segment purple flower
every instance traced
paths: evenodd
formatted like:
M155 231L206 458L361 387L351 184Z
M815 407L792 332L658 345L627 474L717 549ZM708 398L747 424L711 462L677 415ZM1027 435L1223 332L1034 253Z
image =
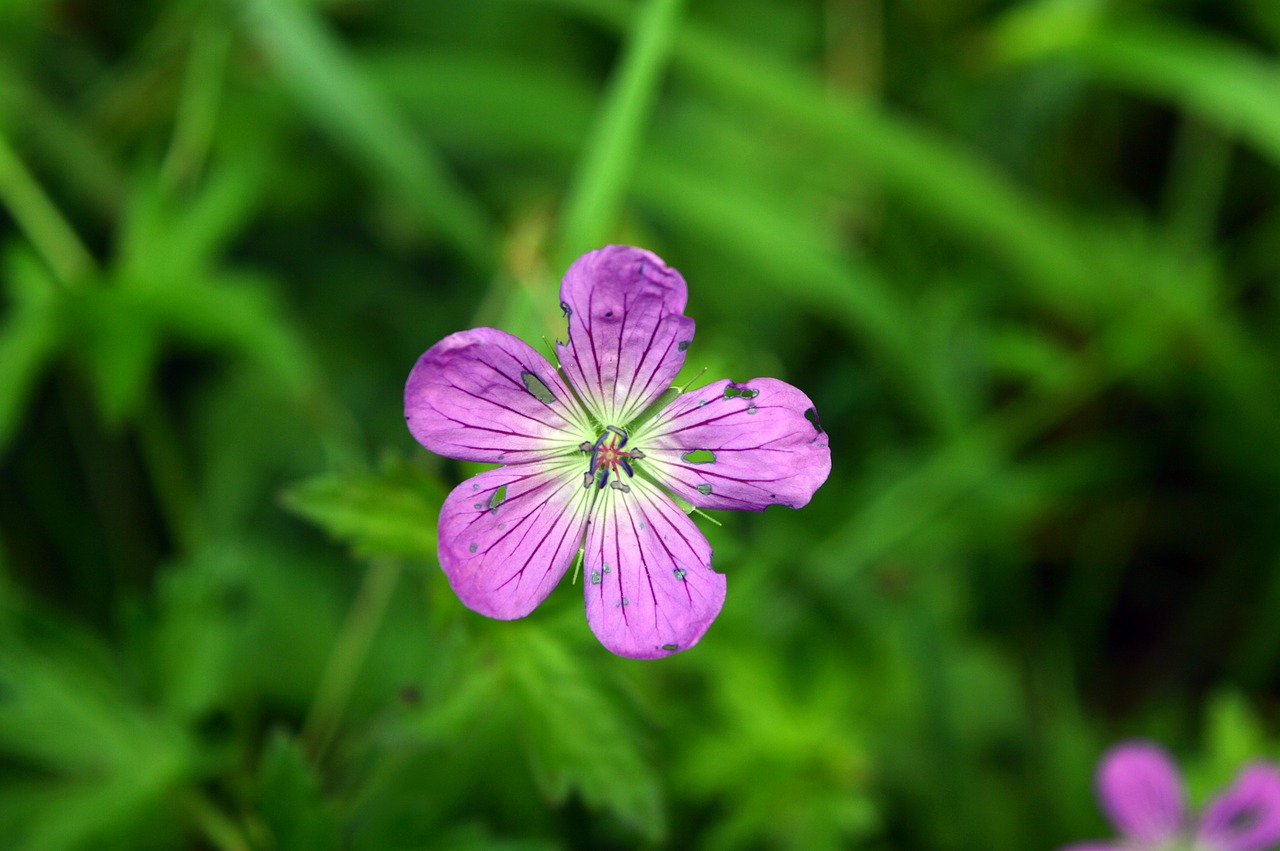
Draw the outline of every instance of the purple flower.
M450 335L419 357L404 390L409 431L427 448L445 457L504 465L464 481L445 499L439 521L439 559L456 593L469 608L493 618L512 619L527 615L548 595L581 551L587 618L598 639L615 654L651 659L696 645L723 606L726 578L711 569L712 547L671 495L702 508L760 510L772 504L805 505L830 472L830 451L812 402L796 388L772 378L719 382L679 395L654 413L682 366L695 324L683 314L687 297L684 278L648 250L608 245L578 258L563 278L560 299L569 327L569 343L557 343L558 370L516 336L483 327Z
M1187 812L1179 772L1165 751L1152 743L1137 741L1117 745L1105 754L1098 769L1097 788L1100 804L1122 837L1119 842L1091 842L1069 846L1062 851L1245 851L1267 851L1280 845L1280 771L1270 764L1259 762L1246 764L1231 787L1208 804L1197 819Z

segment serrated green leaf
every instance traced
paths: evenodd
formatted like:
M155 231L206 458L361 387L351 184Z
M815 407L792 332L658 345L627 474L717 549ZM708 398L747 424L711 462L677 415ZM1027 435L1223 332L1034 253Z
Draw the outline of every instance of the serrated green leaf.
M6 618L0 625L0 642L6 650L0 656L0 755L40 769L40 774L23 785L24 808L0 816L12 829L6 840L17 838L15 847L49 849L88 847L96 838L118 834L132 823L153 820L161 810L160 802L196 770L195 752L184 732L170 719L141 706L119 688L120 674L107 666L108 653L88 636L77 638L66 628L20 627Z
M521 709L520 720L524 725L535 775L551 801L561 803L572 793L578 795L590 808L607 810L625 825L650 841L659 841L666 833L665 809L659 776L642 751L643 736L635 723L631 723L617 696L602 687L594 673L555 636L541 627L525 623L514 625L500 633L503 658Z
M285 507L323 528L330 535L349 544L359 556L398 556L430 560L436 559L436 536L437 520L444 494L434 479L407 465L390 462L378 472L335 473L317 477L293 486L282 497Z
M270 832L275 851L323 851L337 848L340 835L337 816L322 797L318 772L301 751L296 740L282 732L276 732L269 740L259 771L259 787L261 812Z
M240 632L244 627L247 592L236 553L215 550L198 553L191 561L167 568L157 579L157 622L148 644L165 706L178 718L196 719L216 705L232 683Z

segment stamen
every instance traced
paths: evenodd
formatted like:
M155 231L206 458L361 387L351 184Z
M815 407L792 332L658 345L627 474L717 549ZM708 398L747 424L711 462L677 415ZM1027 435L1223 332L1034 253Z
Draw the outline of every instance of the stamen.
M617 480L618 476L624 473L628 478L636 476L631 461L644 458L644 454L638 450L624 450L629 437L627 430L613 425L607 425L594 443L583 442L579 447L580 451L590 451L589 469L584 479L584 487L590 487L593 480L600 490L608 486L628 493L630 488ZM616 474L612 483L610 481L611 474Z

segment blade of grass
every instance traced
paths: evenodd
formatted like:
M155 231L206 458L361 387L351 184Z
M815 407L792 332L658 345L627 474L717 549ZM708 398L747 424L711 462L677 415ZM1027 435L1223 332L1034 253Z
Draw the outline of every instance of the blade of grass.
M2 136L0 136L0 200L10 211L14 218L49 266L59 283L67 287L77 287L95 268L94 260L65 219Z
M490 268L497 260L495 228L484 208L458 183L439 154L413 132L366 78L361 68L320 21L314 9L288 0L246 0L245 6L250 33L270 57L281 77L298 101L335 140L350 150L388 190L408 203L478 268Z
M5 126L14 128L13 144L20 149L39 152L41 165L70 191L76 193L76 201L85 201L98 213L113 217L118 213L124 182L121 169L89 127L85 116L73 113L22 78L21 74L0 60L0 114Z
M193 43L187 67L172 140L162 167L162 177L170 187L193 181L198 177L211 144L222 88L222 81L232 42L232 31L220 20L207 20L193 31Z
M1280 62L1252 51L1244 45L1158 20L1110 21L1096 17L1056 38L1041 37L1040 32L1055 25L1043 5L1019 9L993 30L993 59L1006 66L1060 55L1079 62L1100 80L1176 104L1180 109L1195 114L1243 140L1274 161L1280 162Z
M616 222L636 164L646 127L680 22L684 0L650 0L637 16L619 64L609 85L586 147L571 180L569 196L564 206L559 256L560 266L565 266L581 253L601 245Z
M659 220L672 222L737 260L763 273L760 280L776 288L776 298L796 299L823 315L829 315L901 379L904 397L935 427L952 421L950 406L926 373L907 304L868 263L847 255L829 226L802 211L778 208L762 181L767 164L753 156L756 167L739 183L687 164L674 144L657 135L638 157L631 194ZM408 112L458 134L453 143L482 151L485 145L518 145L545 160L569 162L591 121L590 93L573 79L496 56L385 57L375 68ZM529 110L530 102L552 104L554 112ZM474 92L465 84L447 85L452 81L483 81ZM412 85L418 77L438 80L435 86Z
M401 572L400 562L387 557L370 560L359 591L331 653L305 721L301 738L308 744L308 750L316 761L320 761L339 728L349 698L387 609Z
M690 22L682 28L674 49L674 68L689 79L713 90L716 96L760 112L786 124L860 166L871 177L926 214L943 222L957 235L1010 262L1037 294L1067 316L1079 316L1088 310L1090 296L1097 293L1097 283L1080 260L1084 253L1076 231L1065 217L1020 190L990 165L905 118L890 115L870 103L834 95L818 76L805 74ZM631 17L626 4L608 0L553 0L554 4L617 29L626 28Z

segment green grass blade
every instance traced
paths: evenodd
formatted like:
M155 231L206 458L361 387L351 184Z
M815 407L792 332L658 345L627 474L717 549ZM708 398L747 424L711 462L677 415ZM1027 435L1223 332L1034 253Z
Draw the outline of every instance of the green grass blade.
M1280 62L1252 51L1242 44L1156 20L1121 22L1092 21L1090 25L1071 28L1069 36L1050 39L1039 34L1054 22L1036 17L1038 10L1007 18L995 31L994 47L997 59L1008 64L1059 55L1078 61L1102 81L1170 102L1235 135L1275 162L1280 160Z
M66 286L79 285L96 267L93 259L70 226L4 138L0 135L0 203L7 207L16 221L53 271L58 282Z
M280 76L300 103L333 138L351 151L387 189L406 201L477 266L484 268L495 262L495 229L486 210L452 177L445 163L424 139L417 137L378 91L369 83L359 66L309 8L288 0L247 0L248 22L253 35L271 58Z
M1023 192L990 165L906 119L892 116L871 104L834 96L817 76L802 73L695 24L685 24L674 48L674 67L691 80L713 90L717 97L768 114L851 161L888 189L967 240L1009 262L1041 297L1068 314L1078 314L1095 283L1080 263L1082 251L1076 231L1062 215ZM626 4L605 0L559 0L556 4L616 28L626 27L629 17Z
M566 265L579 254L602 244L616 221L639 154L648 118L651 112L681 17L683 0L651 0L638 16L618 67L605 95L600 112L574 176L563 214L560 265Z

